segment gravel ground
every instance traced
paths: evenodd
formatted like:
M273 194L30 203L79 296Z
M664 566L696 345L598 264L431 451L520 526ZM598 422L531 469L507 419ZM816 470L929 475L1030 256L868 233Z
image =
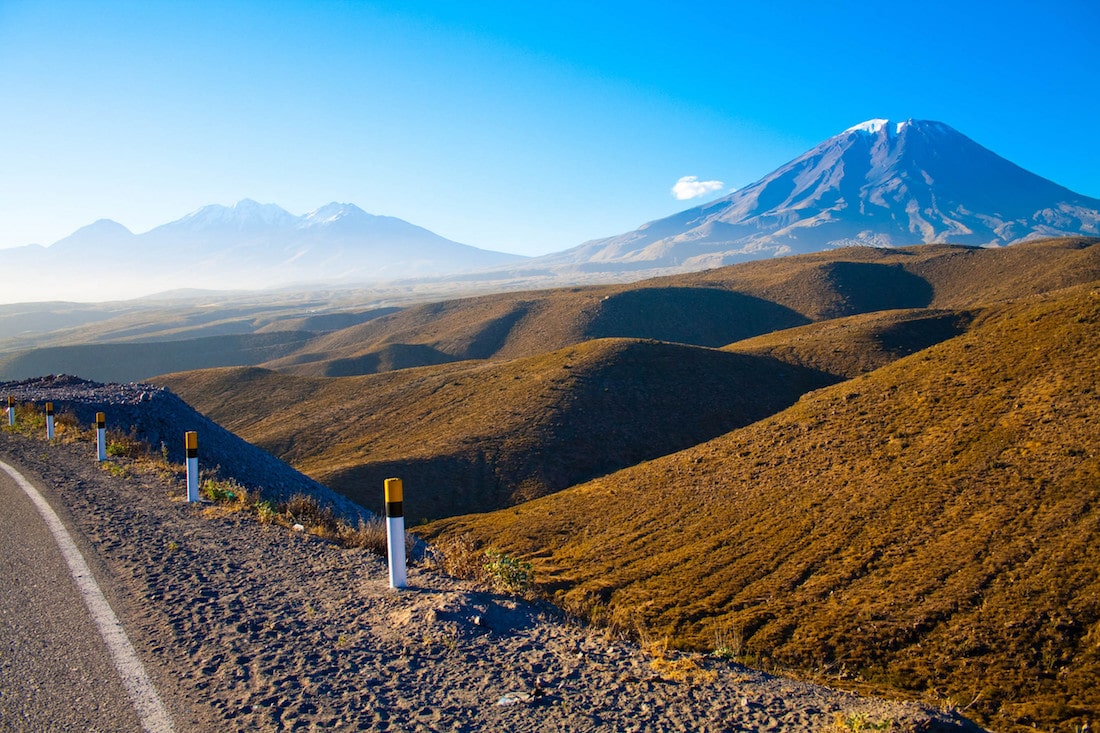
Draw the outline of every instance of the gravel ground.
M4 432L0 436L0 456L46 490L67 522L96 555L92 562L175 719L177 730L566 731L819 731L832 730L979 731L969 722L934 709L870 698L772 676L715 658L666 656L662 662L630 645L562 617L554 608L491 592L424 567L410 568L408 590L390 590L383 560L363 550L346 550L312 536L184 500L181 482L135 472L125 479L102 469L88 443L60 444ZM157 391L128 385L127 400L144 391L152 396L130 405L142 411L170 402ZM142 415L145 424L168 424L161 416ZM48 399L40 392L19 399Z

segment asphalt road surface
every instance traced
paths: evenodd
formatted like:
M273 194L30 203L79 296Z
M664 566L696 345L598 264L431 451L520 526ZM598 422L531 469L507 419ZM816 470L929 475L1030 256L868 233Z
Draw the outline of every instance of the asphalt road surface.
M134 696L122 682L122 674L133 675L131 670L117 664L90 609L53 533L28 495L6 471L0 470L0 731L120 731L151 731L148 715L136 712ZM73 538L82 555L89 555L78 535Z

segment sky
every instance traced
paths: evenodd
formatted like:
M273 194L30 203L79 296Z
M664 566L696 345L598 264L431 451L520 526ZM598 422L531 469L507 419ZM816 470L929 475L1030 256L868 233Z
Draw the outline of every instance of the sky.
M113 219L139 234L204 206L250 198L301 215L330 202L352 203L373 214L396 216L464 244L530 256L560 251L594 238L616 235L751 184L831 135L871 118L940 120L1020 166L1084 195L1100 198L1100 4L1092 0L1029 2L749 2L710 0L679 2L361 2L353 0L173 2L0 0L0 247L52 243L99 219Z

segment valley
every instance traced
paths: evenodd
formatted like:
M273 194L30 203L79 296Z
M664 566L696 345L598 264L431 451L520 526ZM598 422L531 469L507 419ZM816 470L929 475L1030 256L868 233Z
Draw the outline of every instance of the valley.
M382 477L403 474L411 514L434 521L417 529L426 539L492 547L533 562L540 593L594 623L704 651L736 638L739 656L759 664L898 695L949 701L995 731L1080 722L1096 707L1098 591L1095 555L1100 464L1095 434L1100 408L1094 384L1100 350L1100 241L1069 237L990 250L932 245L887 251L861 248L793 257L622 285L516 293L418 305L318 337L320 342L267 367L198 370L156 378L216 421L342 493L368 503ZM364 374L317 377L354 363ZM364 357L404 354L402 364Z

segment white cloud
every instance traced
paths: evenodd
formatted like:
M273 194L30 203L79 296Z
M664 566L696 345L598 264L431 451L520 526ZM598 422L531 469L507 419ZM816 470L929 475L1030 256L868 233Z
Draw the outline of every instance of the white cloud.
M714 180L708 181L699 181L696 176L686 176L680 178L672 188L671 191L674 197L679 200L685 200L699 197L718 190L722 189L724 185L721 181Z

